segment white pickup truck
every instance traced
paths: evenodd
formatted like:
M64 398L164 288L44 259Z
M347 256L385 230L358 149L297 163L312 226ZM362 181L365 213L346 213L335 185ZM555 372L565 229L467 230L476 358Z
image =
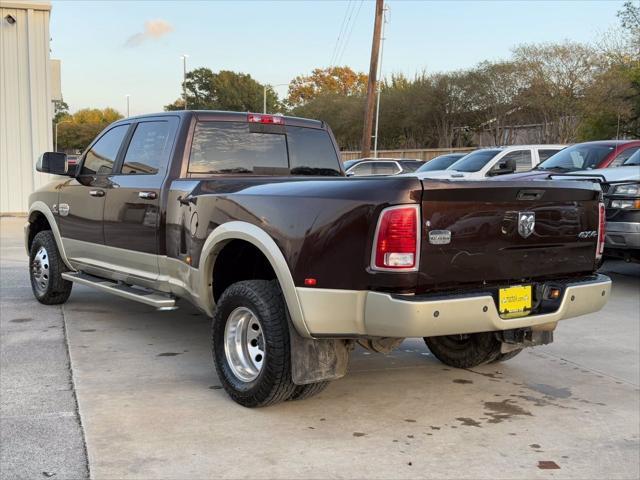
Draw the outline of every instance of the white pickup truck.
M499 175L517 173L530 170L538 164L563 149L566 145L514 145L516 146L503 147L483 148L470 153L453 164L445 170L438 170L415 173L421 178L455 179L464 180L480 180Z

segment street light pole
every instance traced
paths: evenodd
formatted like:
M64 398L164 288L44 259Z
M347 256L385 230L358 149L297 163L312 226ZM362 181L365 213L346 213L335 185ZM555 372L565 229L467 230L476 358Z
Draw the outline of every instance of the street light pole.
M55 123L54 126L54 151L58 152L57 151L58 143L58 126L59 124L68 123L73 123L72 121L68 120L63 120L63 121Z
M130 94L126 94L126 103L127 107L126 108L127 114L127 118L130 117Z
M266 99L267 93L267 85L264 85L263 88L263 113L266 114L267 112L267 97Z
M183 94L184 106L184 110L187 110L187 102L186 81L186 76L187 72L186 61L188 56L187 54L183 54L181 58L182 58L183 62Z

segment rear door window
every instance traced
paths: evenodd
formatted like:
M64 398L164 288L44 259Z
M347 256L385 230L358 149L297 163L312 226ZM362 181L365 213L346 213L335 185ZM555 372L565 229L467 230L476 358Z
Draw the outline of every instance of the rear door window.
M122 174L156 174L162 166L166 165L168 158L169 151L170 124L166 121L141 122L137 126L129 144L122 168Z
M195 128L189 163L189 173L222 174L286 175L289 173L286 140L284 134L250 132L249 123L233 122L198 122Z
M292 175L308 175L341 176L338 157L329 133L325 130L301 127L286 127L289 152L290 167Z
M105 133L89 150L86 154L80 175L111 174L123 140L129 128L129 124L116 126Z
M400 169L398 165L394 162L372 162L372 171L373 175L393 175L399 173Z

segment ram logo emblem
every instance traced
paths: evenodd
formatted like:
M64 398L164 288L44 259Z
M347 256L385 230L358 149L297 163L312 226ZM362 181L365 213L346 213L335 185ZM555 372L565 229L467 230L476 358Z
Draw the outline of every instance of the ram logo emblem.
M535 224L535 212L518 212L518 232L523 238L527 238L534 232Z

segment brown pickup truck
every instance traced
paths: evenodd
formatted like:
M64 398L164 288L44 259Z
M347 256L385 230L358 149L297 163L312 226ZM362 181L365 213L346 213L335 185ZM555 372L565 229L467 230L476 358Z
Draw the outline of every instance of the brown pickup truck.
M33 293L42 304L60 304L68 300L74 281L163 310L174 309L178 299L188 300L212 318L213 361L223 386L235 401L249 408L309 397L346 373L350 350L357 344L377 352L389 352L407 337L422 337L434 355L448 365L464 368L511 358L524 347L549 343L558 321L600 310L609 297L611 281L595 272L603 249L604 221L600 188L592 182L558 181L421 181L414 177L346 178L330 128L322 122L289 117L227 112L185 111L129 118L113 123L84 152L72 174L63 154L48 152L39 159L37 170L63 176L31 195L25 234Z

